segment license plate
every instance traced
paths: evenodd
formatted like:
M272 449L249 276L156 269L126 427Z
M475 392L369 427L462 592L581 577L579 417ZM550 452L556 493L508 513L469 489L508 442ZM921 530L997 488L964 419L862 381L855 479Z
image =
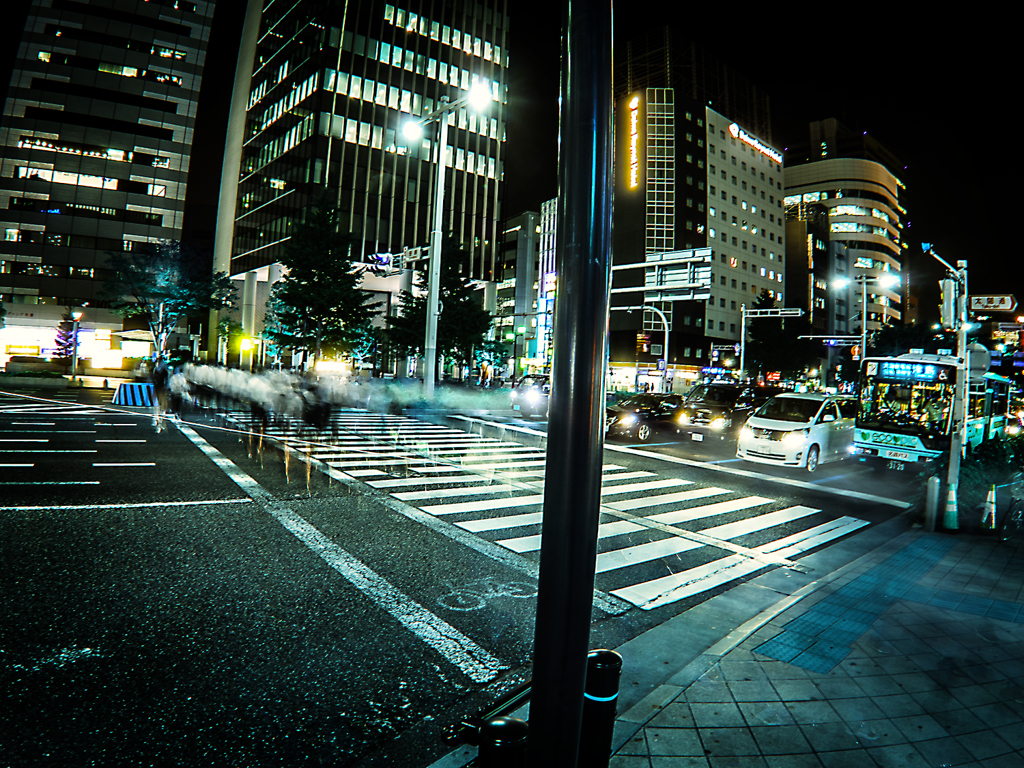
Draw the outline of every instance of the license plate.
M905 452L894 451L890 450L886 452L886 457L891 459L902 460L908 460L911 456Z
M890 460L887 465L889 470L896 470L901 471L905 469L906 465L904 462L895 460Z
M691 433L691 440L696 441L703 441L704 437L704 435L700 433Z
M517 410L515 411L521 410L521 409L520 405L516 404L518 405L513 405L513 410Z

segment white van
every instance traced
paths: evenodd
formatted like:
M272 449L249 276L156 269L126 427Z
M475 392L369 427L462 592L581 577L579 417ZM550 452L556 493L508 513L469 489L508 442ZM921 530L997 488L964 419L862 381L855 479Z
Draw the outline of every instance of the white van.
M801 467L813 472L820 463L848 457L853 440L857 403L854 397L811 393L803 394L786 394L777 395L754 412L741 430L737 443L737 457L753 462Z

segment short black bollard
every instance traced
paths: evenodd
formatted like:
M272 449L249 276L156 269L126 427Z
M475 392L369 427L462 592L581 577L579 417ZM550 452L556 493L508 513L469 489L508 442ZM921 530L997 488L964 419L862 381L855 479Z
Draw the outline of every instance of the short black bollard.
M605 768L609 766L622 663L622 656L613 650L592 650L588 655L581 734L576 768Z
M514 718L500 716L489 719L480 727L480 740L478 756L475 764L481 768L525 768L526 746L528 725L525 721Z

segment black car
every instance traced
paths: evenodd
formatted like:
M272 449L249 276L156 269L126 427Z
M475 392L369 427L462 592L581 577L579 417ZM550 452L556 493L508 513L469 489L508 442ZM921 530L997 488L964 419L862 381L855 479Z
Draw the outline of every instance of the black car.
M649 440L655 431L675 431L676 419L683 405L683 399L680 395L674 394L640 393L631 396L606 409L605 431L608 436L622 436L633 437L642 442Z
M550 377L546 375L526 375L515 386L510 394L512 409L526 415L537 415L546 416L548 412L550 392Z
M700 384L688 395L678 415L676 427L679 434L688 435L692 441L702 441L707 438L723 439L735 437L751 413L774 396L783 392L781 388L720 383Z

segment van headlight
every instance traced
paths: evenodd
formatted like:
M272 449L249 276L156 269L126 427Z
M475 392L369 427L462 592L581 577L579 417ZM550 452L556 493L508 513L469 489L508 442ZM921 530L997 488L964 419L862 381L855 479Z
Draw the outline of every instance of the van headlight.
M728 418L720 416L715 418L711 420L709 426L713 429L724 429L728 424Z
M619 423L624 425L628 425L632 424L636 422L637 418L634 414L626 414L620 418Z
M681 412L678 417L678 422L684 425L689 424L691 420L689 415L685 412Z
M741 433L746 436L753 436L754 432L753 427L748 424L744 424L741 429Z
M530 404L536 404L540 399L540 393L536 390L531 390L527 392L526 397Z
M783 437L783 444L790 446L797 446L802 445L809 433L809 429L802 429L789 432Z

